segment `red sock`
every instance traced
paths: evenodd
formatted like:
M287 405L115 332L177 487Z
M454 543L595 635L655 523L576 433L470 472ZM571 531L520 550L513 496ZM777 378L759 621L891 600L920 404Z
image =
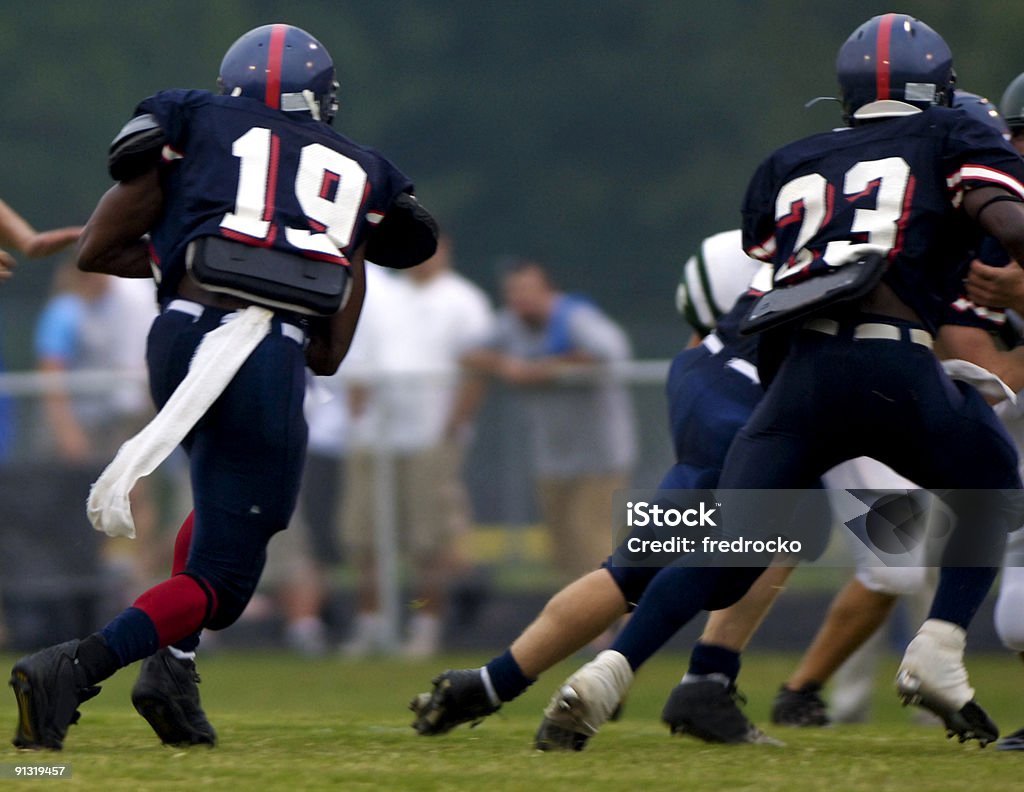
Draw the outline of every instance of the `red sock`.
M196 633L203 625L210 605L206 591L197 581L188 575L178 574L166 581L146 591L133 603L134 607L144 612L151 620L157 632L160 647L168 646Z
M185 519L179 530L175 541L172 568L172 575L177 575L185 571L190 548L195 517L193 510Z

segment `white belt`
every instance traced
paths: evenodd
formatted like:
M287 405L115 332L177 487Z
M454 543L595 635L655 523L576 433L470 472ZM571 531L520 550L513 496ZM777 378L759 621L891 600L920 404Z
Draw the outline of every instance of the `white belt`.
M879 322L866 322L854 326L852 335L853 339L874 340L908 341L932 349L933 345L933 339L930 333L920 328L906 328ZM806 321L802 328L835 336L839 335L841 326L838 321L820 317Z
M165 308L166 311L175 311L188 314L197 319L201 317L206 310L206 306L190 300L177 298L170 301ZM306 334L302 328L294 324L280 320L280 331L282 335L293 340L302 346L305 342ZM221 320L221 325L236 317L240 311L226 313Z

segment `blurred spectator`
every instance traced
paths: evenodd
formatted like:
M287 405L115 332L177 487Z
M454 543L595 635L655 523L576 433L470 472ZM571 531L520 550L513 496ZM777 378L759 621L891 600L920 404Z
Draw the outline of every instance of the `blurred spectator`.
M363 316L342 373L351 384L349 392L353 418L352 449L347 462L347 495L342 510L342 531L359 575L359 608L353 635L343 650L356 656L376 649L382 632L374 557L376 454L387 453L393 462L400 547L412 570L415 607L402 652L408 656L428 656L439 649L450 584L466 571L467 563L460 553L459 540L470 526L469 504L462 479L462 461L481 392L475 378L466 376L459 366L464 353L482 343L492 330L493 312L483 291L452 269L451 240L441 237L435 257L396 276L368 268L368 284Z
M136 432L151 415L150 401L144 385L144 343L156 309L152 281L119 279L108 275L79 271L71 261L60 266L55 276L55 293L45 306L37 324L35 344L39 371L61 373L94 371L113 375L114 386L76 391L61 387L50 388L43 398L44 421L39 425L37 441L42 457L54 460L55 475L67 474L76 478L83 472L94 479L124 441ZM137 550L147 542L134 543L127 540L111 540L104 543L104 556L109 567L135 586L146 581L145 560ZM132 495L132 508L140 534L150 539L156 519L149 482L141 482ZM88 529L81 500L72 498L76 521ZM120 383L115 377L128 374Z
M13 249L31 258L44 257L58 252L76 241L81 232L81 227L66 227L38 233L27 221L5 202L0 199L0 246ZM8 461L13 442L13 421L10 397L0 391L0 466ZM0 250L0 284L12 277L15 264L13 256L5 250ZM6 645L7 639L2 606L0 602L0 647ZM0 350L0 374L6 371L1 350Z
M42 420L31 423L35 455L5 473L5 483L12 487L5 499L14 529L5 539L4 588L12 636L16 643L27 647L51 642L53 633L89 629L98 617L103 594L112 594L112 584L138 582L133 546L125 541L120 544L102 543L85 518L84 502L89 487L122 440L129 436L148 413L148 401L143 384L107 377L84 389L54 382L41 398ZM148 318L132 323L133 300L107 276L79 272L72 262L66 262L55 273L54 294L45 305L36 326L35 349L40 372L59 374L93 371L105 375L130 368L140 371L144 365L134 341L148 329ZM146 525L152 515L144 490L132 495L140 525ZM74 552L53 555L52 546L74 547ZM127 366L131 348L136 350L134 364ZM103 574L113 568L120 573L115 578ZM152 281L146 292L152 305Z
M322 656L328 649L328 631L325 610L329 598L328 572L342 561L336 537L337 512L344 492L343 461L347 443L349 417L345 386L338 374L317 378L309 374L305 406L309 434L306 459L298 506L288 530L275 534L269 545L267 563L261 583L273 591L275 603L285 622L285 642L289 649L308 657Z
M557 290L544 267L535 261L519 260L509 264L502 277L503 306L490 344L466 357L469 367L492 375L521 390L529 430L533 463L543 521L551 534L555 567L569 580L597 568L612 549L611 498L614 490L628 487L637 449L631 399L626 386L616 380L608 367L631 358L630 342L622 329L588 299Z

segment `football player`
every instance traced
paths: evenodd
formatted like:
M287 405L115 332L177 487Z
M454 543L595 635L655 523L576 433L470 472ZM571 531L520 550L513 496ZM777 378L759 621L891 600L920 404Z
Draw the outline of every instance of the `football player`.
M820 691L833 674L884 622L900 596L927 592L925 569L910 567L884 567L861 565L856 574L835 597L823 624L792 675L780 689L772 708L772 722L796 726L825 726L831 721ZM1004 355L993 356L993 344L977 331L983 331L1003 348L1019 347L1021 339L1016 322L1000 309L1011 305L1013 294L1024 290L1024 274L990 239L979 243L972 276L983 284L975 290L968 280L968 293L955 300L940 335L940 348L954 345L960 357L979 360L1015 387L1019 386L1019 357ZM1014 592L1021 584L1017 558L1024 531L1019 529L1009 534L996 616L996 628L1006 645L1017 652L1024 647L1024 622L1016 628L1018 608L1009 604L1021 601ZM1006 140L1012 140L1011 130L997 109L985 98L957 89L954 104L994 127ZM871 683L862 684L858 671L847 665L843 667L844 685L837 679L834 696L845 700L844 708L853 713L865 711ZM1021 449L1020 413L1007 399L996 404L995 411ZM999 741L999 749L1024 745L1019 733ZM1014 141L1015 148L1024 155L1024 135ZM942 348L942 354L948 356L952 349Z
M1013 495L1020 487L1015 446L978 390L948 378L930 351L942 311L954 298L950 278L970 251L976 226L995 237L1017 261L1024 253L1024 162L992 128L951 106L955 81L950 50L935 30L904 14L885 14L862 24L839 50L837 68L847 129L816 135L781 148L753 176L744 204L744 246L748 253L773 264L773 288L744 319L747 329L764 331L758 358L767 393L731 446L719 484L722 489L809 488L822 473L843 460L869 455L930 490L939 488L959 523L944 551L943 566L930 613L904 655L896 684L902 698L936 713L953 734L985 744L998 736L998 730L976 702L962 661L967 628L991 585L1007 531L1019 525ZM550 703L542 728L592 736L628 689L634 671L699 610L731 604L750 586L750 571L711 566L663 570L650 584L638 609L610 648L571 676ZM758 524L760 514L749 514L735 526Z
M673 359L666 386L676 463L664 477L660 488L671 490L715 487L730 443L763 395L756 368L757 337L740 337L738 323L748 310L756 292L743 294L762 265L743 253L739 229L710 236L684 266L676 298L677 307L695 331L694 342ZM422 735L442 735L461 723L480 720L520 695L542 672L586 646L636 605L659 568L616 565L610 557L602 567L576 580L554 595L538 616L506 651L481 668L443 671L433 682L433 692L417 695L410 707L417 714L412 726ZM718 674L725 682L713 681L707 697L711 706L726 714L703 726L700 737L719 742L771 742L735 705L735 678L739 671L739 650L733 650L714 613L693 654L689 672L702 677ZM541 749L581 748L587 739L573 732L559 733L541 729L536 742ZM767 571L754 587L768 599L778 592L789 570L781 566Z
M241 615L259 579L269 538L287 525L295 503L305 451L306 427L302 412L306 365L318 374L332 374L347 351L363 300L363 258L397 268L415 265L434 253L437 225L415 200L411 181L378 152L355 143L330 127L338 106L334 63L322 43L300 28L275 23L248 32L228 48L220 68L219 93L170 89L144 100L112 144L108 163L116 185L101 198L83 234L78 255L81 269L144 278L154 266L161 312L153 324L147 349L151 392L161 412L147 430L190 421L183 445L189 455L195 509L179 532L171 578L147 591L99 632L45 649L16 662L11 677L19 713L14 745L26 749L60 749L80 703L99 693L99 683L135 660L144 660L132 701L163 742L176 745L213 744L217 738L200 705L193 657L201 630L226 628ZM209 393L225 362L198 363L215 336L239 370ZM214 400L202 415L189 415L191 396ZM173 399L188 383L188 399ZM107 520L110 509L100 508L96 518ZM241 361L236 348L252 347Z

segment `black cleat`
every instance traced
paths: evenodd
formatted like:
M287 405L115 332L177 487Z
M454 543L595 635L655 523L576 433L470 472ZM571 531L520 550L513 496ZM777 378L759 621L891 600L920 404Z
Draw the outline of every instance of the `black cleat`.
M201 706L198 687L200 679L193 660L176 658L167 647L144 660L137 680L131 692L132 703L139 714L147 721L164 744L179 747L216 744L217 735Z
M957 737L961 744L970 739L977 739L981 748L999 738L999 729L983 709L972 699L958 709L927 689L916 676L909 672L901 671L897 678L897 688L899 696L904 706L915 705L930 711L941 719L946 729L947 739Z
M801 727L823 727L831 724L827 710L827 706L820 695L821 685L814 683L806 683L799 689L794 691L785 686L781 686L774 700L771 712L771 720L774 724Z
M741 709L738 702L747 703L734 685L726 686L715 680L705 680L676 685L663 709L661 718L675 735L691 735L708 743L741 744L760 744L783 745L780 741L765 734L748 719Z
M80 719L78 706L101 692L99 687L83 685L76 671L77 661L75 656L80 642L76 639L40 651L22 658L13 666L10 680L17 702L19 719L13 743L17 748L36 750L42 749L61 750L69 727Z
M443 734L463 723L479 724L482 720L500 709L500 705L494 705L490 700L479 669L445 670L432 680L433 692L417 694L408 707L416 716L412 726L419 735L430 736Z
M1015 751L1024 750L1024 727L1003 738L996 743L997 750L1013 750Z

